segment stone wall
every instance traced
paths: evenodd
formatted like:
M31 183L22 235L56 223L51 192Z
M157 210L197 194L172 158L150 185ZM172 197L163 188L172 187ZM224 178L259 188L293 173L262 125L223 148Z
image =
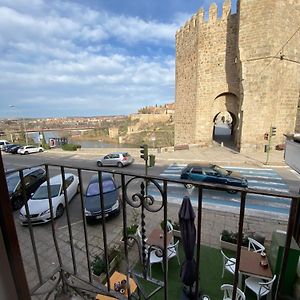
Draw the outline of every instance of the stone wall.
M299 81L300 69L298 64L280 58L282 54L284 58L288 58L299 61L300 57L299 46L300 34L292 39L282 49L282 47L297 29L300 25L300 15L299 6L296 10L296 1L277 1L269 0L259 1L259 6L257 0L240 1L239 47L241 66L241 89L243 93L242 107L243 121L241 140L241 151L251 149L255 149L262 150L265 143L263 136L265 132L269 132L271 126L276 127L277 134L273 139L274 145L283 142L283 133L293 133L295 128L299 90L300 85Z
M204 10L199 10L176 34L176 91L175 114L175 145L195 144L208 145L212 142L214 124L213 121L217 114L225 110L231 113L235 121L233 131L234 142L238 150L245 151L252 149L263 151L264 142L264 133L269 131L271 126L277 127L277 134L273 139L274 145L283 142L283 133L294 133L296 125L296 119L300 85L299 50L300 30L296 31L300 24L300 1L296 0L281 1L265 0L240 0L237 15L232 15L230 9L231 5L230 1L224 1L221 17L218 18L217 7L214 3L210 6L208 21L203 20Z

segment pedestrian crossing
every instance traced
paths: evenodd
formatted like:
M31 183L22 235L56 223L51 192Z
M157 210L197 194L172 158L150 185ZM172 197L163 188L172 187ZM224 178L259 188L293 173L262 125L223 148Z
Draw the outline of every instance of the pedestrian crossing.
M238 172L248 180L248 187L251 189L262 190L266 191L287 193L289 192L289 188L280 175L276 171L272 169L233 167L224 167L225 169ZM290 199L286 199L281 197L277 197L262 195L247 194L246 201L246 209L259 210L259 211L285 214L289 214L290 203ZM236 207L240 207L240 193L234 194L230 194L224 191L208 190L203 190L203 203L217 205ZM193 203L197 205L198 199L198 194L197 189L187 190L182 184L176 183L168 182L168 201L173 202L180 203L182 199L185 195L188 195ZM180 179L181 172L186 166L186 164L178 164L174 163L167 167L160 175L161 176L172 180ZM149 185L148 194L159 197L159 192L153 185Z

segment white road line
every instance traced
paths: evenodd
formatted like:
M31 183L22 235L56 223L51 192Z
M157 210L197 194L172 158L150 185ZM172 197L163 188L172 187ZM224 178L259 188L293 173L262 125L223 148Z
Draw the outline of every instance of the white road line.
M71 226L82 223L83 221L84 220L80 220L76 222L70 224ZM59 227L56 229L63 229L68 227L68 225L64 225L66 226Z

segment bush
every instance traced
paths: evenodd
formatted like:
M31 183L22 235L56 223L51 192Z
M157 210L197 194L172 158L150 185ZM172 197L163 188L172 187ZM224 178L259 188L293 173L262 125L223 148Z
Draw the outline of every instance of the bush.
M62 147L63 150L68 151L78 151L76 150L81 148L81 145L75 144L64 144Z
M138 225L136 224L134 224L128 227L127 228L127 235L135 235L137 231Z
M223 230L221 236L221 240L227 242L235 244L237 244L238 233L230 232L226 230ZM248 236L247 236L243 234L242 239L242 246L248 246Z
M105 260L101 258L101 257L97 255L91 263L91 267L94 274L98 276L102 273L105 272L106 267Z

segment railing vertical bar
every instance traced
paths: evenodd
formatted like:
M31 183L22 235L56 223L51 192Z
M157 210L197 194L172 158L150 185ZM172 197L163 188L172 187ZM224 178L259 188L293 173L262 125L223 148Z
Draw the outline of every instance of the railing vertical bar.
M167 222L168 213L167 210L167 182L165 179L163 182L163 196L162 194L163 205L164 211L163 209L164 219L164 246L163 257L164 271L165 269L164 276L164 299L167 300L168 298L168 269L167 252L168 254L167 247Z
M52 234L55 247L57 255L60 268L62 269L62 261L59 248L58 245L55 230L54 221L54 217L52 201L50 185L49 170L49 166L47 165L45 165L46 174L47 188L48 197L50 213L51 223Z
M282 289L285 276L286 269L290 246L291 244L294 225L296 221L297 208L296 210L298 200L296 198L292 198L289 215L286 238L285 245L282 262L281 263L280 273L279 276L278 283L275 295L275 299L280 299L281 295L281 289Z
M199 288L200 282L199 277L200 279L200 254L201 238L202 218L202 208L203 192L202 188L198 187L198 203L197 230L197 239L196 258L196 267L197 265L196 271L197 269L196 278L196 286L195 291L196 299L199 292Z
M62 165L61 167L62 185L63 187L64 197L66 212L67 219L68 229L69 234L71 251L73 266L74 275L77 275L77 268L76 264L74 248L72 231L71 222L70 223L69 207L68 198L66 184L64 167Z
M234 277L234 282L232 299L235 299L238 285L239 277L239 271L240 259L242 242L243 230L244 217L245 211L246 197L247 193L244 191L242 192L241 193L240 211L239 218L239 224L238 235L237 244L236 263Z
M128 239L127 232L127 212L126 199L125 184L126 186L125 180L125 176L123 173L121 176L122 197L122 202L123 222L123 234L124 248L126 267L126 279L128 284L127 286L128 296L129 300L131 298L131 294L129 280L129 274L130 272L128 254L128 242L127 237Z
M293 231L293 236L298 245L300 245L300 201L298 198L296 206L296 213L294 226Z
M98 179L100 195L100 200L101 214L102 218L101 219L102 223L104 246L104 252L106 267L106 272L107 286L109 292L111 288L112 287L110 287L109 272L109 264L107 244L106 224L105 223L105 212L104 214L105 209L103 196L102 173L101 171L98 171Z
M4 253L0 253L5 261L4 255L6 253L9 265L12 276L12 280L7 279L11 283L11 287L7 286L7 291L9 291L11 297L21 300L27 300L31 299L27 280L24 268L24 264L22 258L14 219L12 209L12 205L8 190L6 177L5 174L1 150L0 151L0 193L1 197L0 206L0 228L3 239L4 247ZM5 272L2 268L0 272Z
M89 279L89 282L92 282L91 267L89 256L89 248L87 232L87 227L85 215L85 207L83 195L83 189L82 176L81 169L77 169L78 173L79 183L80 193L80 197L82 216L84 233L85 245L87 262Z
M20 182L21 180L22 197L25 204L26 216L28 223L29 230L34 257L38 275L39 281L41 285L43 281L42 278L42 277L39 260L37 250L35 241L34 234L30 217L30 213L28 205L27 197L26 192L24 178L23 174L23 170L20 170L19 172Z

